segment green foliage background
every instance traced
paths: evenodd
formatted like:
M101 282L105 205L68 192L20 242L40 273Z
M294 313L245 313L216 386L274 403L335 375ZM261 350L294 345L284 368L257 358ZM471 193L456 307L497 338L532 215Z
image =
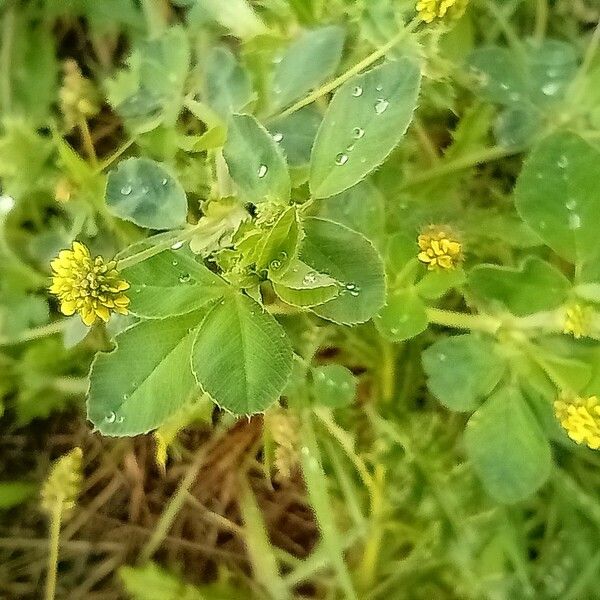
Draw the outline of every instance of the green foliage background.
M0 46L0 422L5 435L28 435L60 414L87 415L93 435L118 437L150 434L170 446L184 427L225 429L241 417L265 415L259 458L267 477L276 479L282 444L272 423L283 415L291 425L289 468L299 474L321 535L306 559L284 553L268 535L253 490L241 473L238 506L252 576L227 567L219 581L185 583L175 564L142 563L121 568L115 582L133 598L426 598L598 598L600 459L596 451L571 442L552 412L559 395L600 396L600 145L600 11L594 1L478 0L458 22L417 23L412 0L277 0L102 0L3 0ZM51 258L77 238L95 254L118 259L122 275L130 284L131 314L87 330L77 317L63 318L48 291ZM434 223L460 239L466 259L453 270L428 270L418 259L417 235ZM0 510L18 514L34 503L39 475L0 468ZM582 311L581 331L569 332L568 317L575 305ZM81 71L69 80L62 64L75 59Z

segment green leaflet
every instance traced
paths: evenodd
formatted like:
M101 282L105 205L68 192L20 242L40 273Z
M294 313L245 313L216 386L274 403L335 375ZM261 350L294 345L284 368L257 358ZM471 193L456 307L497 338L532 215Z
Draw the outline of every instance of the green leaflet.
M290 178L285 159L281 150L266 129L252 116L235 114L230 120L227 139L223 152L232 178L237 185L243 201L257 204L269 200L279 200L286 204L290 198Z
M305 32L289 46L276 66L273 77L273 95L275 108L283 107L302 96L327 79L335 70L340 61L345 34L344 28L337 26L329 26Z
M87 407L88 418L102 434L112 436L131 436L145 433L159 426L198 390L189 363L195 331L206 313L202 311L182 316L139 323L116 336L117 347L112 353L98 355L92 366Z
M116 216L140 226L155 229L166 229L175 228L185 224L187 212L187 197L181 185L163 165L146 158L130 158L120 163L117 168L109 173L106 191L106 201L108 209Z
M123 276L131 285L128 295L131 302L129 308L133 314L147 318L161 318L188 313L198 309L210 302L222 297L228 288L226 282L195 259L194 255L186 249L164 251L157 255L138 264L123 270Z
M506 363L498 351L496 343L490 338L472 334L464 334L440 339L422 353L423 368L427 376L427 385L429 389L438 400L451 410L460 411L474 410L496 387L506 370Z
M192 368L199 385L208 393L219 406L237 415L261 412L277 401L289 378L292 366L292 349L284 331L274 318L252 299L236 292L227 295L210 310L197 332L192 351Z
M528 257L519 269L494 265L479 265L472 269L468 277L469 287L477 298L483 300L493 307L498 304L502 305L514 314L520 316L554 308L564 303L571 287L569 280L557 269L551 265L536 257ZM543 288L544 292L540 293Z
M515 191L515 205L522 219L558 254L570 262L580 264L599 255L598 235L598 216L600 212L600 180L597 176L597 169L600 162L600 151L577 135L568 132L554 134L541 142L528 158L519 177Z
M404 57L396 61L391 61L353 78L340 87L333 97L317 135L311 157L310 190L316 198L327 198L348 189L360 181L386 158L403 136L412 118L419 92L421 76L420 63L412 57Z
M305 237L300 253L300 259L319 273L323 273L339 281L343 288L337 297L313 309L317 315L338 323L349 324L365 322L374 316L384 304L386 287L382 259L371 243L362 235L342 225L323 219L312 217L304 221Z
M487 400L473 415L467 425L465 432L465 445L469 456L488 493L500 502L511 503L524 499L534 493L548 478L552 465L550 447L533 413L519 389L511 386L502 388Z

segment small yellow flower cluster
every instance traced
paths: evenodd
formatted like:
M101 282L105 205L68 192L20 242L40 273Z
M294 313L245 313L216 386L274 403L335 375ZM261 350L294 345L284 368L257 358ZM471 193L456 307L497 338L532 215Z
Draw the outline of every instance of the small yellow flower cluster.
M565 312L565 317L563 329L563 333L573 335L574 338L578 339L589 334L591 327L593 315L593 311L591 307L578 304L573 304L572 306L568 307Z
M68 453L62 456L53 463L49 474L41 489L41 507L47 514L52 514L59 504L62 513L69 511L75 506L76 501L81 489L82 479L82 451L78 446Z
M283 410L278 410L270 413L267 420L272 438L275 445L274 458L274 464L278 478L282 481L290 478L299 461L298 451L299 439L298 433L300 425L297 416L289 413Z
M112 311L125 315L128 314L129 299L122 293L130 287L116 269L116 261L107 262L101 257L92 258L89 249L81 243L74 242L71 250L63 250L51 264L53 275L50 291L59 298L61 312L68 316L72 315L77 312L88 327L92 325L99 319L107 323Z
M579 397L571 398L562 394L561 398L554 403L554 410L556 417L571 439L580 444L585 443L590 449L600 449L600 402L596 396L592 396L584 398Z
M420 234L418 238L418 244L420 251L418 254L418 258L422 263L426 264L429 270L435 270L439 269L448 270L456 268L463 261L462 245L455 237L448 228L437 226L431 226Z
M70 129L79 124L80 120L95 116L100 110L99 102L100 101L98 92L91 81L83 76L78 64L74 60L70 59L64 62L64 76L62 85L59 91L59 102L61 111L65 119L66 125Z
M469 0L418 0L416 8L419 18L426 23L431 23L434 19L448 17L449 19L456 20L463 16L468 4Z

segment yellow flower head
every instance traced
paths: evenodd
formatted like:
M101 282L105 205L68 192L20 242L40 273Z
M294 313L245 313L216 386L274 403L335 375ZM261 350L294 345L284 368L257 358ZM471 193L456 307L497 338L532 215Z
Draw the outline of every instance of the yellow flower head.
M561 425L566 431L570 438L579 444L585 444L592 449L600 449L600 402L596 396L592 396L585 398L577 397L571 398L562 394L561 398L554 403L554 408L555 414Z
M418 258L422 263L426 264L429 270L448 270L456 268L463 261L462 244L456 238L449 228L438 226L431 226L422 232L418 237L418 244L420 251L418 254Z
M564 324L563 329L563 333L572 335L577 339L590 333L593 315L593 309L589 306L578 304L574 304L566 308Z
M452 20L457 20L463 15L467 7L469 0L418 0L416 9L421 20L427 23L431 23L434 19L447 17Z
M122 293L130 287L128 283L120 277L115 261L105 262L101 256L92 258L88 248L80 242L73 242L72 249L61 251L58 256L51 264L53 275L50 291L59 298L61 312L68 316L72 315L77 312L87 326L93 325L98 319L107 322L112 311L126 315L128 311L129 299Z

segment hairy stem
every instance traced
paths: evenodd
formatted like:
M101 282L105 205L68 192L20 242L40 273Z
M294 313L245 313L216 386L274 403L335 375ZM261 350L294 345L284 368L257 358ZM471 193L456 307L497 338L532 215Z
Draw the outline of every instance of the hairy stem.
M360 61L335 79L325 84L277 115L275 115L271 118L281 118L287 116L312 103L328 93L332 92L354 76L360 73L381 58L415 29L420 22L420 18L416 18L385 44Z
M58 559L61 521L62 513L62 499L59 499L54 506L50 518L49 541L50 545L48 557L44 600L54 600L56 589Z

